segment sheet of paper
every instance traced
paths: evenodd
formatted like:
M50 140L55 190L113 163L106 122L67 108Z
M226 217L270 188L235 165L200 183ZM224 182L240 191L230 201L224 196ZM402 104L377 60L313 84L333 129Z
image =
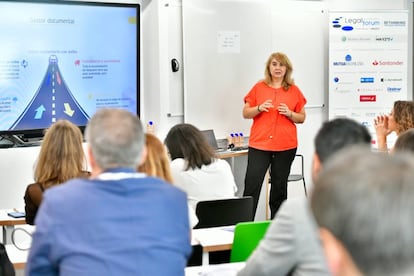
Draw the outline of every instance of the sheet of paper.
M237 272L241 270L245 265L245 262L238 262L234 263L228 263L213 265L197 266L191 267L187 267L185 271L185 275L188 276L208 276L212 275L217 276L233 276L237 275Z
M226 244L231 244L233 241L234 233L235 232L227 230L230 228L215 227L214 228L210 228L196 229L193 230L193 238L197 241L203 246L210 246Z

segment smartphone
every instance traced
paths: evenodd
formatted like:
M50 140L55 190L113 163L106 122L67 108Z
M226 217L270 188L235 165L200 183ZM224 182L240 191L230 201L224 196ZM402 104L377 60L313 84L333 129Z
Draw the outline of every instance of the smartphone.
M25 212L8 212L8 216L15 218L24 218L25 216Z

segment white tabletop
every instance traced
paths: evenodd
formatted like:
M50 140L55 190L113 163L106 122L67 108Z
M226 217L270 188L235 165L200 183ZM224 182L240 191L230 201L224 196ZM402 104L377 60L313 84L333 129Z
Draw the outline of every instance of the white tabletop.
M21 208L15 209L17 208L13 209L0 209L0 225L17 225L26 224L24 216L23 218L14 218L9 216L8 213L9 212L22 211L25 209Z
M234 230L235 226L224 226L220 227L216 227L195 229L192 230L192 245L200 244L203 248L203 252L209 252L230 249L232 245L234 236Z
M212 276L233 276L237 275L237 272L241 270L245 265L245 262L237 262L235 263L228 263L213 265L194 266L190 267L186 267L185 272L185 276L201 276L199 275L207 276L211 275Z

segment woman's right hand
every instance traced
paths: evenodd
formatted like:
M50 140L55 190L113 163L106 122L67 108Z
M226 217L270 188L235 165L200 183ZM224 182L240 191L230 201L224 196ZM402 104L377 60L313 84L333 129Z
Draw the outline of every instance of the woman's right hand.
M275 108L274 107L272 103L272 101L273 100L269 99L267 100L261 104L260 103L259 108L260 112L269 112L269 109Z
M378 115L374 120L374 125L377 136L387 136L392 132L389 128L388 123L388 116L386 115Z

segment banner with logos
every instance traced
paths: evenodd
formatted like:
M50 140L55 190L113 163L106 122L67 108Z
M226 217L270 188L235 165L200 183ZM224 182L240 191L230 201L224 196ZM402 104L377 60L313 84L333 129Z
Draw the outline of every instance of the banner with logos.
M407 83L408 73L407 69L408 53L408 11L394 11L380 12L330 12L329 25L329 118L344 117L352 118L367 126L374 139L374 149L376 144L374 121L375 117L380 114L389 114L393 106L394 101L408 99ZM395 143L396 135L388 138L389 147Z

